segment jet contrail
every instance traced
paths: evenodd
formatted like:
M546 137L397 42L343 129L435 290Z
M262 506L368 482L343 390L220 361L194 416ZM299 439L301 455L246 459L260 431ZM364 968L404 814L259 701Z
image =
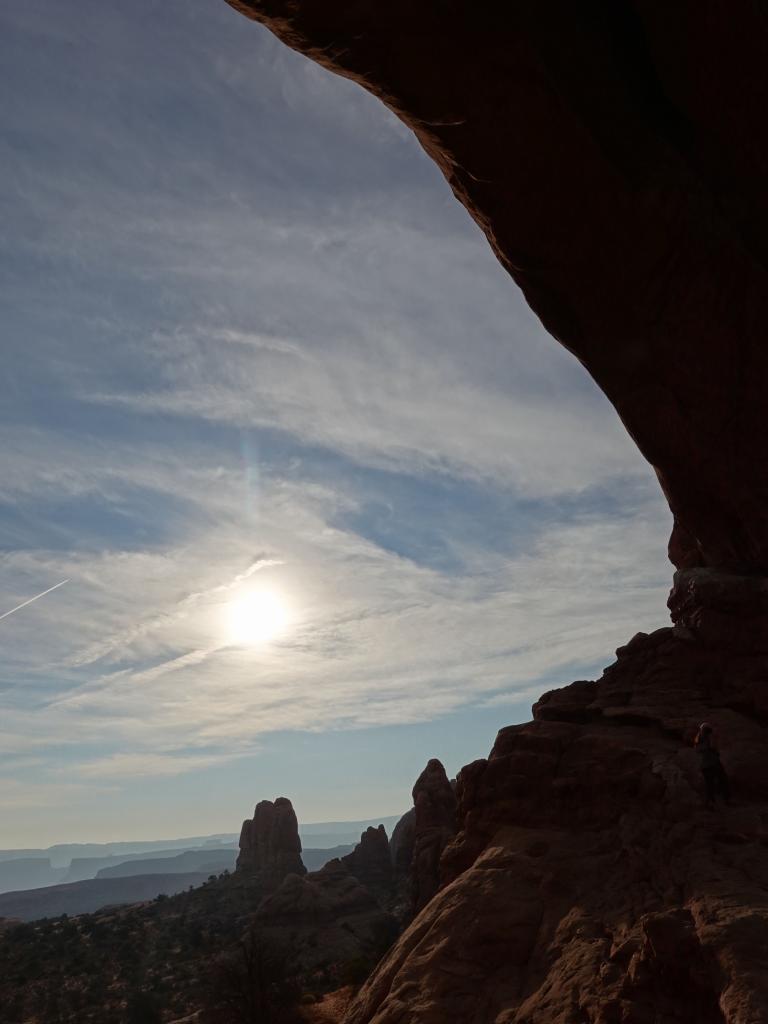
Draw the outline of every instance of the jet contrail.
M1 620L46 595L70 581L69 579L65 579L37 595L25 601L8 611L0 615L0 620Z

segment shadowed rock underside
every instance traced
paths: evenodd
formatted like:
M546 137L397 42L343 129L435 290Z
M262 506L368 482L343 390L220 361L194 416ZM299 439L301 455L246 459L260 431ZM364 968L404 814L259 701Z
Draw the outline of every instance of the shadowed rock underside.
M373 92L412 128L551 334L579 358L615 407L643 454L654 467L676 520L669 554L679 569L701 565L747 573L768 571L768 439L763 393L768 367L765 326L768 315L768 117L768 12L758 3L723 0L663 4L655 0L522 0L512 4L479 5L468 0L389 0L227 0L231 6L265 25L288 45Z

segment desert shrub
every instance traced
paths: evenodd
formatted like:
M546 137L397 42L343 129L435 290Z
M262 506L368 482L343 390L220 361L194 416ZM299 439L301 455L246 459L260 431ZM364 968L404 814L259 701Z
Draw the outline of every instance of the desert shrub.
M365 982L375 966L376 961L370 957L362 956L358 956L342 964L339 973L339 979L342 984L359 987Z
M128 996L124 1020L126 1024L162 1024L162 1014L156 997L145 991L138 990L131 992Z
M298 1020L297 1007L299 992L289 971L286 954L268 942L252 925L236 945L213 961L209 980L207 1020L214 1024L291 1024Z

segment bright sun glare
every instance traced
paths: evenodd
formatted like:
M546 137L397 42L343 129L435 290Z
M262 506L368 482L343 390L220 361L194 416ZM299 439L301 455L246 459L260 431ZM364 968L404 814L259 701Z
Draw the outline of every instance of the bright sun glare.
M226 607L226 627L229 643L240 646L253 646L268 642L282 634L289 624L291 618L288 606L281 594L271 589L259 589L242 594L230 601Z

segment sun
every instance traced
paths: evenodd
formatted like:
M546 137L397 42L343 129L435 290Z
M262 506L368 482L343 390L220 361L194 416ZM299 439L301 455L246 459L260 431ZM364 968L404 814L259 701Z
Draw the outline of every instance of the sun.
M225 607L225 627L229 643L238 646L254 646L263 644L275 639L285 632L291 621L289 606L282 595L278 591L266 588L249 591L234 598Z

